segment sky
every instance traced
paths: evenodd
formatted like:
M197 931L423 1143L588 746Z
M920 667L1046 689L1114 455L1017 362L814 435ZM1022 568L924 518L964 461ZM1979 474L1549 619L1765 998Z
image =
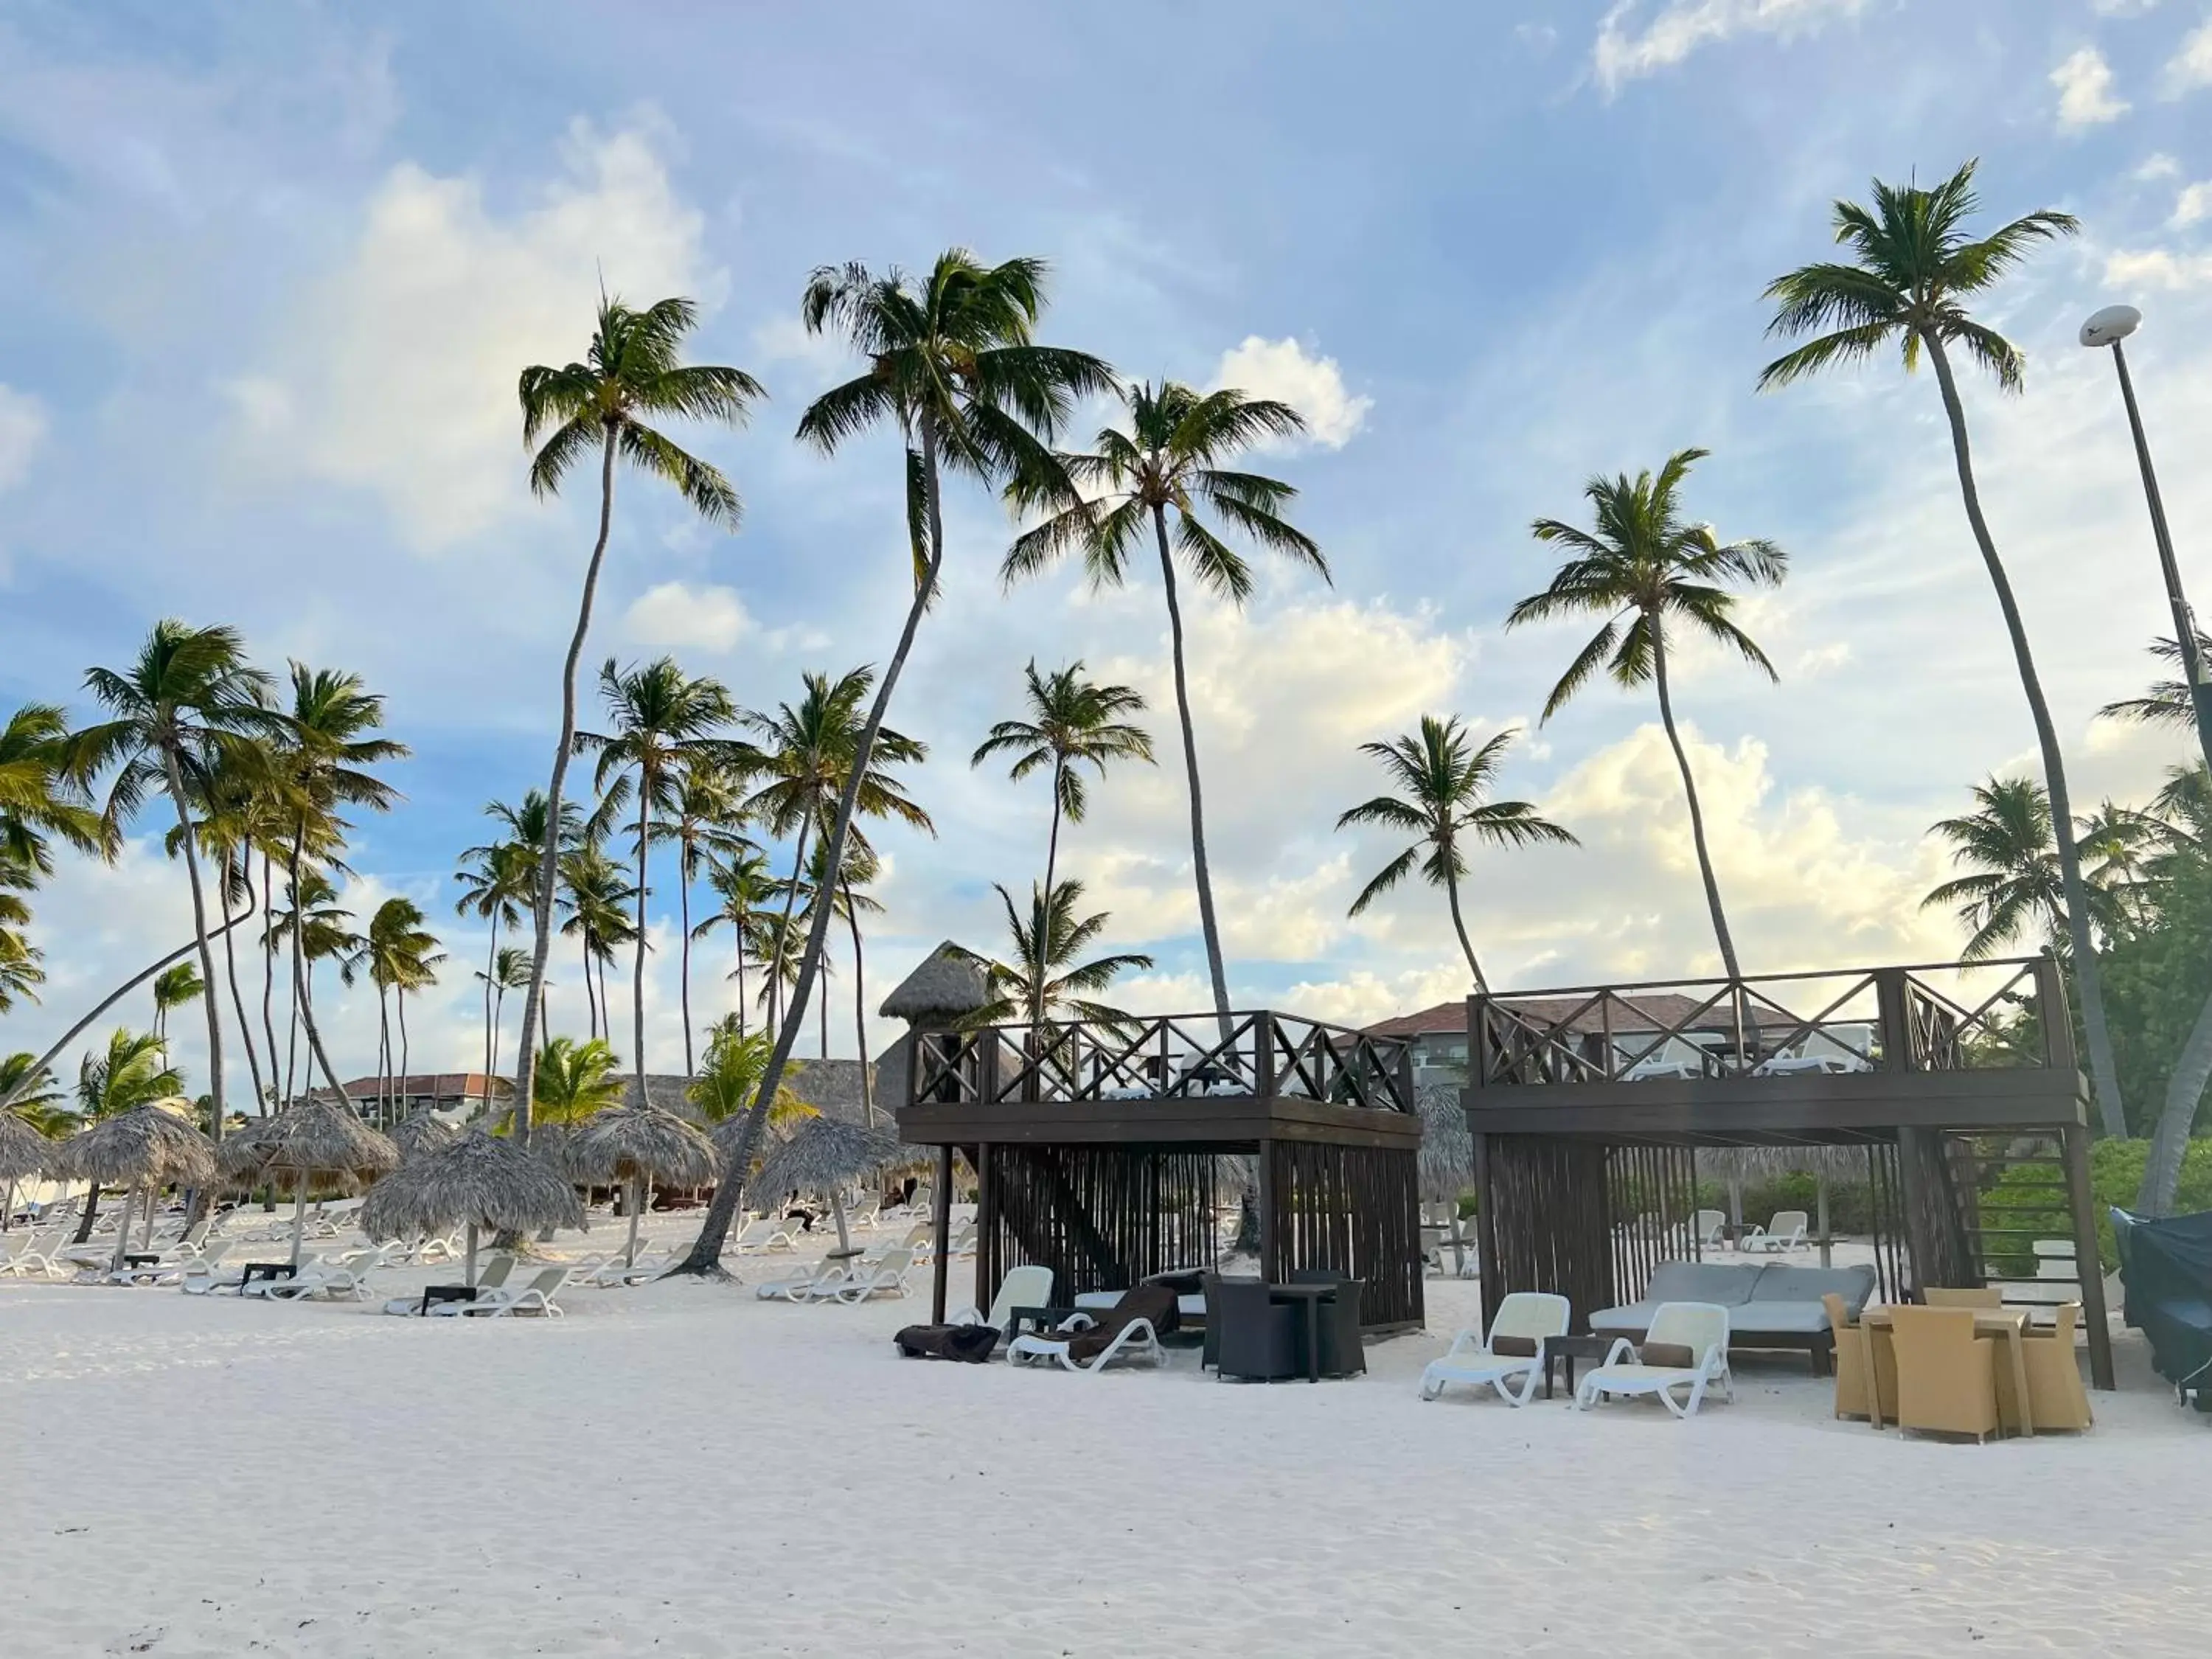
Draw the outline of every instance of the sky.
M1717 969L1678 781L1649 695L1598 684L1546 723L1543 698L1588 630L1502 626L1552 568L1530 520L1580 516L1584 481L1706 447L1685 493L1692 515L1789 550L1789 580L1742 608L1781 680L1689 650L1674 687L1735 934L1751 972L1949 958L1963 933L1918 900L1948 870L1929 829L1982 777L2030 767L2033 738L1996 605L1964 520L1934 382L1894 359L1762 396L1767 281L1828 251L1831 203L1979 156L1986 222L2055 206L2082 221L1983 307L2028 355L2025 395L1966 386L1982 488L2062 732L2077 801L2146 799L2180 745L2092 718L2152 677L2144 647L2169 627L2111 366L2074 342L2084 315L2123 299L2147 315L2130 351L2186 578L2205 591L2212 489L2212 9L2198 0L1649 0L1053 9L853 3L836 9L668 5L20 4L0 21L0 710L44 699L89 719L85 668L126 663L158 617L236 624L257 660L349 669L387 696L404 805L358 823L344 902L362 917L397 893L429 911L453 960L410 1016L416 1068L462 1066L480 1051L482 929L453 914L456 855L549 769L563 653L597 502L531 497L514 389L520 368L580 354L598 292L699 301L694 359L746 368L770 392L747 429L680 434L730 473L747 506L737 534L701 526L664 485L625 476L586 665L670 653L757 708L798 697L800 675L886 659L909 593L895 447L865 439L826 459L792 441L800 410L858 365L799 322L805 278L825 262L923 268L947 246L1051 264L1042 339L1097 352L1128 376L1233 386L1297 405L1308 434L1252 461L1299 489L1292 515L1327 553L1331 579L1269 563L1245 609L1188 599L1190 684L1234 999L1358 1023L1468 991L1441 896L1414 884L1355 921L1347 905L1399 844L1333 825L1383 781L1358 745L1455 714L1480 735L1522 727L1499 785L1577 833L1579 847L1474 854L1468 922L1494 982L1521 988ZM1114 945L1157 958L1121 995L1146 1011L1206 1003L1158 580L1095 593L1068 571L1003 591L996 570L1014 527L990 496L953 488L944 599L925 623L891 718L932 751L908 781L939 834L890 830L863 987L870 1006L940 939L1000 950L999 882L1020 893L1042 867L1046 790L967 761L1033 659L1139 688L1163 764L1115 771L1063 845ZM50 975L42 1002L0 1018L0 1049L42 1048L100 994L189 933L184 872L161 855L157 810L112 868L72 860L34 901ZM672 877L656 896L647 1048L655 1070L679 1057ZM371 1069L375 1000L326 980L317 996L345 1073ZM831 1052L854 1050L852 963L833 962ZM556 952L554 1027L581 1027L579 970ZM702 1018L731 1001L720 945L694 970Z

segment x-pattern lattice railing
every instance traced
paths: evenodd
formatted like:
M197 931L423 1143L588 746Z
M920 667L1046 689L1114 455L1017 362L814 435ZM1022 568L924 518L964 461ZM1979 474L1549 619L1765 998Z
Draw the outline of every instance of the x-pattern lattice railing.
M1264 1011L1214 1014L1155 1016L1115 1023L1075 1020L918 1033L909 1093L911 1103L1045 1102L1241 1097L1302 1098L1380 1109L1412 1112L1408 1041Z

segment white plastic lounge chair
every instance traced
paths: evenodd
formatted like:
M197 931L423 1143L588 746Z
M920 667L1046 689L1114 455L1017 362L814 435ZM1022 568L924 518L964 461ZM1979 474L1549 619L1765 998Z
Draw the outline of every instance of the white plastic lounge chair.
M855 1272L872 1271L873 1264L860 1260L850 1272L844 1264L824 1259L806 1270L756 1286L756 1298L800 1303L820 1297L825 1300L829 1292L850 1280Z
M1577 1388L1576 1409L1584 1410L1603 1395L1655 1395L1677 1419L1697 1413L1709 1388L1718 1384L1724 1399L1733 1401L1732 1380L1728 1363L1729 1309L1711 1303L1672 1302L1659 1305L1642 1344L1632 1344L1625 1337L1616 1339L1604 1364L1586 1373ZM1692 1362L1687 1365L1645 1364L1653 1349L1670 1346L1687 1350ZM1677 1401L1674 1390L1686 1389L1686 1398Z
M1010 1268L1004 1276L992 1303L988 1319L979 1309L970 1306L951 1315L950 1324L989 1324L1004 1331L1010 1321L1012 1310L1018 1307L1049 1307L1055 1278L1051 1268L1036 1264L1024 1264Z
M27 1235L0 1268L0 1272L14 1276L52 1278L64 1269L56 1257L67 1235L64 1231Z
M477 1280L479 1295L502 1287L514 1264L514 1258L506 1254L493 1255L484 1264ZM422 1313L422 1296L419 1291L412 1295L396 1297L386 1301L382 1313L396 1316L414 1316ZM430 1308L432 1315L457 1313L464 1304L458 1303L439 1303Z
M1447 1353L1426 1366L1419 1389L1425 1401L1438 1398L1449 1383L1492 1384L1500 1396L1516 1407L1527 1405L1545 1374L1547 1340L1566 1334L1572 1316L1567 1297L1549 1293L1515 1292L1504 1296L1493 1318L1486 1340L1480 1331L1466 1330L1456 1334ZM1498 1352L1497 1345L1501 1338L1534 1344L1532 1356Z
M480 1294L476 1303L444 1304L469 1316L504 1317L513 1316L565 1316L565 1312L554 1299L567 1278L567 1269L556 1267L538 1272L527 1285L517 1289L501 1287L487 1295Z
M811 1293L807 1299L817 1303L832 1300L853 1306L881 1295L904 1297L908 1293L906 1278L915 1261L914 1253L899 1248L888 1253L880 1263L872 1267L858 1267L850 1276Z
M362 1300L369 1294L368 1275L374 1262L348 1266L324 1261L306 1267L292 1279L258 1281L248 1289L263 1298L289 1301L349 1299Z
M1097 1325L1101 1316L1081 1310L1072 1315L1050 1333L1024 1332L1006 1346L1008 1363L1019 1366L1052 1361L1066 1370L1096 1375L1117 1359L1142 1360L1156 1365L1165 1364L1167 1356L1150 1319L1138 1318L1125 1323L1102 1351L1088 1361L1076 1359L1071 1353L1070 1338Z
M1748 1253L1775 1254L1803 1248L1809 1223L1808 1214L1801 1209L1777 1212L1765 1227L1754 1226L1739 1243L1739 1249Z
M772 1218L762 1218L751 1221L728 1246L728 1253L743 1255L763 1253L771 1248L771 1241L782 1231L780 1222ZM787 1243L782 1248L791 1248Z
M1718 1210L1699 1209L1694 1214L1693 1226L1699 1245L1707 1248L1717 1248L1723 1244L1727 1224L1727 1213Z
M789 1252L797 1250L806 1236L801 1223L787 1219L775 1222L762 1248L763 1252Z

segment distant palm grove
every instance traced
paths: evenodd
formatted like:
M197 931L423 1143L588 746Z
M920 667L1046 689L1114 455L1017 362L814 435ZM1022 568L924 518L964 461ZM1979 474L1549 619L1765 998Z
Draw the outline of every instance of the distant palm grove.
M739 1176L753 1169L794 1060L868 1038L868 936L882 911L886 839L931 835L929 749L893 719L904 673L954 556L1015 585L1074 573L1097 588L1158 582L1176 706L1170 711L1071 662L1003 661L1006 718L975 735L969 763L1035 824L1034 863L999 873L987 970L993 1022L1123 1021L1115 982L1153 958L1109 945L1112 921L1074 877L1095 802L1132 769L1163 769L1187 811L1191 888L1212 1009L1225 1018L1231 991L1206 830L1206 732L1193 708L1191 608L1247 603L1261 560L1318 584L1332 576L1291 482L1254 469L1253 454L1303 431L1297 410L1237 389L1125 379L1097 356L1043 338L1048 267L1036 258L988 263L956 248L920 271L825 265L802 286L802 325L850 355L852 375L803 409L796 441L850 467L896 466L911 582L901 629L872 659L808 671L767 708L667 656L633 661L593 651L594 606L629 489L671 489L714 532L742 532L739 488L691 447L694 431L754 418L767 392L742 368L690 362L693 302L603 298L574 362L515 367L531 488L585 500L592 539L576 549L574 626L541 690L555 741L485 816L444 900L347 909L348 849L367 819L400 805L386 769L407 756L377 691L340 667L258 660L232 627L171 620L0 725L0 1015L21 1021L68 940L40 933L36 896L61 859L116 860L129 836L157 836L191 902L192 932L80 1009L41 1053L0 1051L0 1102L50 1134L167 1094L194 1095L209 1134L373 1069L377 1115L391 1121L417 1063L512 1079L482 1096L489 1127L527 1142L537 1122L576 1123L659 1073L681 1072ZM1776 279L1771 331L1789 347L1760 376L1762 392L1887 353L1933 372L1966 515L1951 557L1980 557L1996 604L1960 624L2006 630L2039 757L2038 773L1962 783L1960 812L1932 827L1957 867L1926 902L1957 915L1967 957L2050 948L2069 975L2103 1133L2148 1139L2142 1205L2168 1208L2212 1061L2212 777L2187 763L2142 805L2075 801L2030 641L1976 486L1964 374L2020 395L2022 355L1968 309L2074 221L2049 210L1979 228L1972 164L1929 188L1883 185L1834 209L1835 253ZM1531 502L1526 588L1506 627L1572 625L1542 715L1604 688L1650 700L1674 761L1698 883L1660 901L1703 908L1724 974L1835 963L1743 962L1678 704L1680 653L1717 647L1750 673L1776 678L1740 602L1786 580L1791 556L1761 536L1724 537L1694 514L1696 474L1726 464L1692 448L1597 472L1577 502ZM1504 792L1521 734L1442 709L1362 744L1382 793L1346 805L1335 827L1391 841L1350 908L1356 916L1418 878L1438 944L1485 989L1486 901L1521 848L1574 848L1573 827ZM421 1053L408 1016L433 986L459 984L482 1020L465 1052ZM656 921L675 945L680 1036L649 1042L644 988ZM334 1054L324 1018L335 984L374 994L375 1054ZM945 495L995 495L1010 520L1003 542L952 545ZM743 1178L722 1181L683 1271L712 1272L743 1195ZM2104 717L2189 727L2187 687L2162 681ZM205 1040L204 1075L181 1077L168 1038L188 1027ZM438 936L448 908L481 939L462 960ZM1111 411L1095 435L1068 430L1084 407Z

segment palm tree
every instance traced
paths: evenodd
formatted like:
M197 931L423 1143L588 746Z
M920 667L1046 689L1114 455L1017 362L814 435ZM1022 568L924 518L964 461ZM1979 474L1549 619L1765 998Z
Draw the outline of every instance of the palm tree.
M284 889L284 902L269 915L270 931L278 944L287 945L297 962L293 1026L287 1053L286 1097L294 1097L294 1067L299 1036L305 1032L310 1046L310 1063L300 1068L311 1080L314 1064L320 1064L335 1097L342 1103L349 1098L321 1048L312 1009L314 968L324 960L342 960L361 947L362 937L349 927L354 914L339 904L337 888L320 867L303 866L298 887Z
M265 705L267 676L248 665L238 632L226 626L194 629L175 620L157 623L133 663L122 672L95 666L86 674L85 685L113 718L76 733L70 741L70 767L76 775L88 778L116 767L101 817L112 835L137 813L149 788L167 793L176 813L192 902L196 947L204 983L213 983L215 973L204 897L190 811L193 792L188 779L221 763L252 768L259 763L252 739L276 730L278 720ZM207 1020L212 1138L221 1139L226 1108L220 1017L216 999L203 999Z
M563 665L562 722L546 796L551 806L538 853L531 981L524 1000L515 1091L515 1133L527 1143L540 999L550 949L561 848L556 828L576 727L577 678L611 526L617 459L673 485L702 518L734 532L741 515L741 501L727 478L714 466L687 453L650 422L672 416L740 426L763 391L751 376L735 368L681 363L683 343L697 323L697 307L690 299L670 297L638 311L603 295L586 358L560 368L533 366L522 370L518 386L526 446L538 441L531 465L531 488L540 495L555 495L569 471L596 447L599 462L599 509L596 538L585 573L576 624Z
M86 1126L134 1108L182 1094L185 1086L180 1073L167 1064L162 1043L149 1033L138 1034L119 1027L111 1034L104 1051L88 1052L81 1060L76 1093L76 1121ZM91 1182L74 1242L82 1244L89 1238L96 1215L99 1183Z
M702 940L718 927L728 926L734 938L735 965L731 976L738 985L738 1034L745 1034L745 959L749 949L762 956L769 923L763 908L770 902L773 888L766 855L748 842L714 859L707 872L707 883L720 902L718 908L691 928L691 938Z
M419 906L402 896L386 900L372 916L366 938L346 958L341 973L348 984L364 970L378 991L380 1007L380 1118L388 1123L397 1109L390 1097L404 1092L409 1067L404 1008L406 993L435 983L435 969L447 959L437 948L439 940L424 927L426 918ZM397 1000L400 1039L397 1089L386 1088L391 1076L392 1044L386 1004L388 992Z
M2126 1121L2104 1005L2100 967L2090 938L2091 912L2072 831L2073 816L2059 744L2009 578L1982 510L1962 403L1948 355L1952 346L1992 374L2002 392L2018 392L2023 385L2024 358L2014 343L1971 317L1966 302L1989 291L2039 245L2075 234L2078 222L2068 214L2045 209L2012 221L1977 240L1965 228L1979 205L1972 185L1978 163L1971 161L1930 190L1873 182L1874 208L1840 200L1833 207L1834 240L1850 251L1848 260L1811 264L1776 279L1765 292L1778 305L1770 335L1814 337L1765 367L1759 388L1781 387L1832 366L1863 362L1894 343L1909 373L1924 354L1934 371L1947 418L1966 518L1996 594L2035 730L2057 841L2060 872L2101 1121L2106 1134L2124 1136Z
M726 687L710 677L688 678L672 659L665 656L624 673L611 658L605 663L599 681L612 732L608 734L578 732L577 751L599 754L594 786L611 806L627 796L634 784L626 773L634 770L637 803L635 949L633 977L634 1063L641 1101L646 1098L644 981L647 948L647 863L654 815L672 816L678 806L683 775L693 764L734 759L737 746L720 734L739 714Z
M1463 841L1474 840L1510 847L1546 842L1577 844L1572 834L1541 817L1533 803L1488 799L1497 770L1518 732L1503 731L1471 752L1470 738L1455 715L1443 720L1424 714L1418 733L1362 744L1360 751L1380 763L1399 793L1376 797L1340 814L1336 828L1378 823L1417 838L1370 880L1349 908L1355 917L1418 866L1430 884L1444 888L1455 930L1478 990L1489 988L1467 933L1458 886L1466 872Z
M1031 1010L1042 1011L1031 1017L1040 1024L1056 1017L1117 1026L1132 1018L1126 1012L1093 1000L1123 972L1147 970L1154 965L1151 956L1134 952L1111 953L1079 962L1110 921L1110 913L1078 914L1085 890L1082 882L1070 879L1053 888L1048 899L1042 887L1033 885L1028 906L1020 908L1003 885L996 885L1006 915L1012 949L1009 961L991 963L987 971L994 1000L968 1018L975 1025L1000 1023Z
M611 1033L611 1006L605 983L605 969L617 946L631 941L630 907L638 901L639 890L629 884L597 839L586 839L561 857L562 908L568 919L561 928L564 935L579 939L582 950L591 1036ZM598 972L596 993L593 983L595 965Z
M796 988L805 957L791 932L796 901L806 887L805 872L820 842L828 839L846 795L860 744L860 707L873 682L873 671L864 665L835 680L811 672L802 676L805 693L799 705L781 704L775 714L750 714L744 722L762 740L762 775L768 780L747 803L747 810L775 836L793 841L791 875L775 887L785 898L775 945L790 947L777 959L794 977L772 977L769 984L779 992L787 983L794 993L790 1020L805 1012ZM879 724L870 748L870 761L851 793L854 816L892 818L933 836L934 823L889 769L894 764L921 763L927 754L926 744ZM859 848L872 851L864 830L848 823L848 835Z
M497 1039L503 1028L503 1000L507 992L526 990L529 981L529 954L517 946L501 947L496 953L488 970L477 970L476 977L485 983L490 1004L488 1028L488 1059L486 1073L486 1105L488 1109L489 1079L497 1075Z
M18 1000L37 1002L36 988L45 981L41 951L17 931L28 926L31 911L18 896L18 890L27 890L32 884L26 868L10 860L0 859L0 1013L9 1012ZM0 1102L9 1098L4 1092L0 1092Z
M732 753L720 760L698 757L683 767L672 812L656 834L678 844L680 959L679 980L685 1075L692 1075L696 1064L690 991L691 942L697 934L690 917L690 892L702 875L721 867L722 860L742 858L758 851L738 827L746 817L740 781L757 768L760 757L746 745L732 745Z
M798 436L828 454L869 429L890 427L900 440L905 528L914 552L915 588L900 636L859 734L836 810L824 827L830 868L842 868L860 794L874 766L878 737L924 614L935 598L945 556L941 475L947 467L991 485L1057 471L1047 443L1078 399L1113 385L1111 369L1088 354L1035 344L1031 335L1043 304L1044 263L1021 258L988 268L957 248L941 255L918 289L898 270L878 275L857 264L816 270L802 301L802 320L811 333L835 331L869 365L861 374L817 398L801 417ZM792 1011L779 1030L757 1103L742 1125L732 1166L750 1168L825 951L832 910L824 905L815 912L792 994ZM680 1273L718 1273L720 1254L742 1193L742 1179L723 1181Z
M156 976L152 988L154 1007L153 1036L167 1048L167 1017L172 1009L187 1006L202 995L206 988L197 970L189 963L180 963Z
M2154 682L2143 697L2121 700L2106 705L2098 711L2098 717L2162 726L2194 734L2195 712L2188 684L2182 679L2163 679ZM2160 636L2148 647L2150 655L2178 673L2184 668L2179 647L2173 638ZM2212 652L2212 637L2198 633L2199 653Z
M538 856L552 817L542 792L530 788L517 806L494 799L483 811L507 832L502 839L466 849L457 878L465 890L456 905L457 914L476 914L489 921L488 965L498 961L500 928L519 926L521 907L535 892ZM489 1078L495 1073L493 984L486 972L478 974L486 982L486 1108L489 1105ZM571 801L561 810L558 836L563 848L573 845L582 827L582 810Z
M1058 509L1015 541L1003 564L1008 582L1042 570L1068 552L1079 551L1094 586L1120 586L1127 580L1130 557L1148 529L1158 555L1170 624L1172 666L1185 762L1196 891L1216 1007L1226 1036L1230 1003L1206 843L1200 776L1187 681L1184 634L1176 571L1176 553L1202 586L1241 608L1254 587L1249 564L1199 516L1201 509L1251 543L1329 579L1328 564L1316 543L1282 516L1297 492L1282 481L1224 465L1255 444L1301 433L1304 421L1290 405L1227 389L1202 394L1172 380L1123 389L1127 431L1112 426L1099 432L1093 453L1063 458L1072 489L1060 489L1049 472L1018 481L1023 502Z
M198 799L196 830L202 851L213 861L216 892L221 910L225 975L258 1111L266 1099L260 1060L237 970L234 923L252 917L255 909L251 865L261 830L270 819L275 801L270 755L265 745L257 744L249 768L218 763L197 781L205 793ZM264 1017L265 1024L273 980L269 952L264 951ZM180 830L172 828L163 838L171 857L177 856Z
M541 1050L534 1073L538 1091L532 1103L540 1121L571 1127L621 1102L625 1092L619 1058L605 1040L594 1038L580 1044L570 1037L551 1038Z
M1560 617L1596 614L1606 619L1550 693L1541 716L1547 721L1602 668L1624 689L1654 684L1663 726L1682 777L1698 860L1724 971L1732 981L1742 975L1722 905L1692 770L1676 728L1668 681L1668 620L1738 653L1772 680L1778 677L1760 647L1731 619L1736 599L1727 586L1775 586L1787 573L1787 554L1773 543L1759 538L1723 544L1710 525L1685 523L1678 495L1690 467L1709 452L1692 447L1673 454L1656 474L1592 477L1584 488L1594 511L1594 532L1546 518L1531 526L1537 540L1566 548L1571 555L1543 592L1518 602L1509 614L1508 628Z
M745 1032L733 1013L710 1024L702 1067L685 1090L685 1097L709 1125L719 1125L750 1109L756 1103L775 1046L766 1031ZM771 1121L778 1127L820 1114L788 1087L780 1085L769 1113Z
M1972 788L1973 812L1938 821L1929 830L1951 843L1953 861L1970 872L1937 885L1923 899L1923 908L1952 905L1972 933L1963 954L1967 961L1985 958L2026 934L2038 943L2051 943L2065 956L2070 935L2068 900L2058 863L2050 803L2044 787L2030 780L1995 777ZM2094 919L2101 924L2114 920L2118 903L2109 892L2090 889Z
M1081 823L1087 809L1087 795L1080 767L1087 763L1103 778L1109 761L1126 759L1155 760L1150 736L1142 728L1119 718L1146 708L1141 694L1129 686L1091 683L1083 678L1085 664L1079 659L1048 675L1040 677L1034 658L1025 666L1025 695L1029 718L997 721L970 758L974 767L998 754L1012 756L1009 781L1018 781L1039 769L1049 769L1053 799L1043 888L1048 893L1055 887L1057 850L1061 822Z
M28 703L17 708L0 727L0 856L40 876L52 873L52 837L58 836L82 853L112 859L118 841L113 829L91 808L81 781L72 775L68 730L63 711L51 704Z

